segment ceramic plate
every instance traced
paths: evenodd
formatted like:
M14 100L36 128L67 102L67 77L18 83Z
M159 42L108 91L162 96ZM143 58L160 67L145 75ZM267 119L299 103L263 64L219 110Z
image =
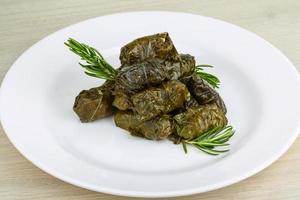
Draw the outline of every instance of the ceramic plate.
M105 16L92 19L67 27L48 36L31 47L13 64L2 83L1 92L1 121L6 134L18 150L35 165L54 176L69 183L92 190L116 195L146 197L165 197L186 195L209 191L235 183L256 173L268 166L282 155L294 141L300 131L300 81L298 73L293 65L280 51L258 36L241 28L219 20L191 14L164 12L132 12ZM236 133L231 142L231 152L218 156L211 156L189 147L189 154L184 154L181 145L174 145L168 141L151 141L131 136L115 126L112 117L89 123L80 123L72 108L75 96L82 90L101 85L103 81L86 76L78 64L79 58L68 50L63 43L71 37L95 47L101 52L109 62L118 67L120 47L138 37L165 31L169 33L179 52L194 55L198 64L207 63L215 67L210 70L221 79L221 86L219 91L227 106L229 123L235 127Z

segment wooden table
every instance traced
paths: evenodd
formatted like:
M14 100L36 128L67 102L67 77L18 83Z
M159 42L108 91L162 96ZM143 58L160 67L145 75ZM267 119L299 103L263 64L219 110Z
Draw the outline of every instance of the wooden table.
M300 0L254 0L250 1L244 0L180 0L172 1L150 0L111 1L105 0L50 0L46 1L34 0L1 0L0 13L0 79L2 80L8 69L21 53L37 41L49 34L61 28L79 21L97 16L126 11L147 10L169 10L195 13L224 20L243 27L258 34L282 50L300 70L300 53L299 49L300 39ZM0 129L0 200L15 199L46 199L61 200L74 199L78 200L89 199L130 199L90 191L65 183L45 173L26 160L10 143L2 129ZM198 200L203 199L208 200L231 199L244 200L257 199L261 200L270 199L300 199L300 139L299 137L289 151L271 166L256 175L241 182L225 188L202 194L177 198L187 200Z

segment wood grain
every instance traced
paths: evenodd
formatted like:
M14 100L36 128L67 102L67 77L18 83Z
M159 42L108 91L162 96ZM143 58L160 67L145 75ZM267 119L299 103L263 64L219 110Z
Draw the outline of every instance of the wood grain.
M148 0L125 0L119 1L99 0L54 0L50 1L30 0L25 1L19 0L1 0L0 13L0 80L4 78L5 74L14 61L25 50L33 44L47 35L57 30L73 23L93 17L119 12L142 10L169 10L195 13L224 20L243 27L258 34L276 46L300 69L300 53L299 49L300 39L300 0L254 0L250 1L244 0L178 0L174 1ZM89 191L63 182L45 173L26 160L10 143L2 129L0 129L0 200L18 199L38 199L55 200L59 199L63 200L72 199L80 200L89 199L103 199L107 200L120 199L131 199ZM246 200L255 199L265 200L270 199L275 200L284 199L293 200L300 199L300 140L299 137L287 153L272 165L258 174L241 182L225 188L202 194L176 198L187 200L214 200L221 199L225 200L240 199Z

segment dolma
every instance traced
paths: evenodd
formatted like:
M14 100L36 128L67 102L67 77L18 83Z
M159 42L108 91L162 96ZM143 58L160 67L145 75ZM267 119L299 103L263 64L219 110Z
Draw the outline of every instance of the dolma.
M132 95L133 110L140 116L142 120L148 120L155 117L159 115L168 113L176 109L183 107L186 101L190 100L190 95L185 85L177 80L170 80L172 81L163 82L161 86L157 87L151 87L140 92L136 94Z
M180 113L186 112L185 111L189 108L195 107L199 106L199 105L195 98L191 96L190 96L189 100L186 101L183 107L178 108L168 113L169 115L174 116Z
M147 138L148 139L155 140L159 140L167 138L173 131L173 127L172 118L168 115L164 115L156 117L147 121L144 121L139 118L139 116L135 115L133 112L129 111L119 111L115 114L114 118L116 126L117 126L128 131L133 135Z
M187 111L188 108L192 108L200 106L199 105L199 104L193 96L190 96L190 99L186 102L184 107L180 108L177 109L169 113L171 116L175 116L176 115L184 112ZM176 133L177 132L173 132L172 134L168 136L168 139L174 143L174 144L178 144L181 143L181 142L183 138Z
M192 96L191 96L189 100L185 103L185 109L186 109L199 106L199 104L197 100Z
M147 86L153 86L157 85L161 83L165 80L174 80L178 79L183 76L187 76L193 73L195 69L195 61L194 57L187 54L180 54L180 60L176 62L172 62L159 59L148 59L144 61L130 65L125 65L119 72L116 78L116 84L115 88L116 92L121 91L119 90L129 93L133 93L139 91L143 89Z
M114 86L114 82L112 81L106 81L102 86L81 91L77 97L75 98L75 102L73 106L73 109L75 112L79 117L82 123L83 122L90 122L100 118L105 117L111 115L113 110L112 105L113 98L112 91L112 90Z
M182 82L185 83L189 90L189 91L191 94L197 101L200 105L215 103L220 107L222 111L226 114L227 110L225 105L224 102L220 96L217 91L216 91L211 87L210 87L208 83L195 74L191 75L193 76L188 76L181 79Z
M185 139L190 140L195 138L213 128L221 128L225 127L227 123L227 119L223 111L214 102L213 104L209 104L201 105L200 106L187 109L187 111L174 116L174 120L177 133L177 135Z
M125 64L131 65L135 63L143 61L149 58L158 58L164 60L171 60L175 61L178 60L178 54L176 49L171 39L168 34L169 33L164 32L166 33L161 33L143 37L136 39L133 41L127 44L123 47L121 48L120 59L122 67Z
M151 86L155 86L161 84L165 80L176 80L183 76L187 76L193 73L195 69L195 61L194 57L187 54L180 54L180 62L165 61L158 59L149 59L140 63L137 63L132 65L128 65L120 69L119 73L116 79L115 90L115 100L113 103L114 106L121 110L125 110L130 109L131 105L129 95L137 92L142 90L147 87Z
M115 93L115 97L113 103L112 103L114 107L118 108L119 110L123 110L123 111L127 110L132 109L132 104L130 96L126 93L122 92L117 92L119 93Z

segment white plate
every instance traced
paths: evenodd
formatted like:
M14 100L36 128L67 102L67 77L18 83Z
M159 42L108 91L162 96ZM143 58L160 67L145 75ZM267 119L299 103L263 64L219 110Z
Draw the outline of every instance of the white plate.
M223 187L251 176L269 165L287 150L299 133L300 117L300 86L299 75L289 60L278 50L270 44L256 35L236 26L215 19L189 14L166 12L136 12L116 14L92 19L65 28L43 39L29 49L13 64L2 83L1 96L1 120L5 131L16 148L29 160L41 169L58 178L78 186L101 192L127 196L158 197L177 196L203 192ZM216 67L211 70L221 79L220 93L227 105L229 122L236 128L236 135L231 139L231 153L215 157L210 156L189 147L189 153L185 155L180 145L174 145L168 141L154 142L130 136L115 126L111 117L88 124L81 124L72 110L74 98L81 90L100 85L102 81L85 75L78 64L79 58L71 53L62 43L70 37L94 46L115 66L119 65L118 57L120 47L137 37L165 31L169 33L179 52L192 54L196 57L197 63L207 63Z

